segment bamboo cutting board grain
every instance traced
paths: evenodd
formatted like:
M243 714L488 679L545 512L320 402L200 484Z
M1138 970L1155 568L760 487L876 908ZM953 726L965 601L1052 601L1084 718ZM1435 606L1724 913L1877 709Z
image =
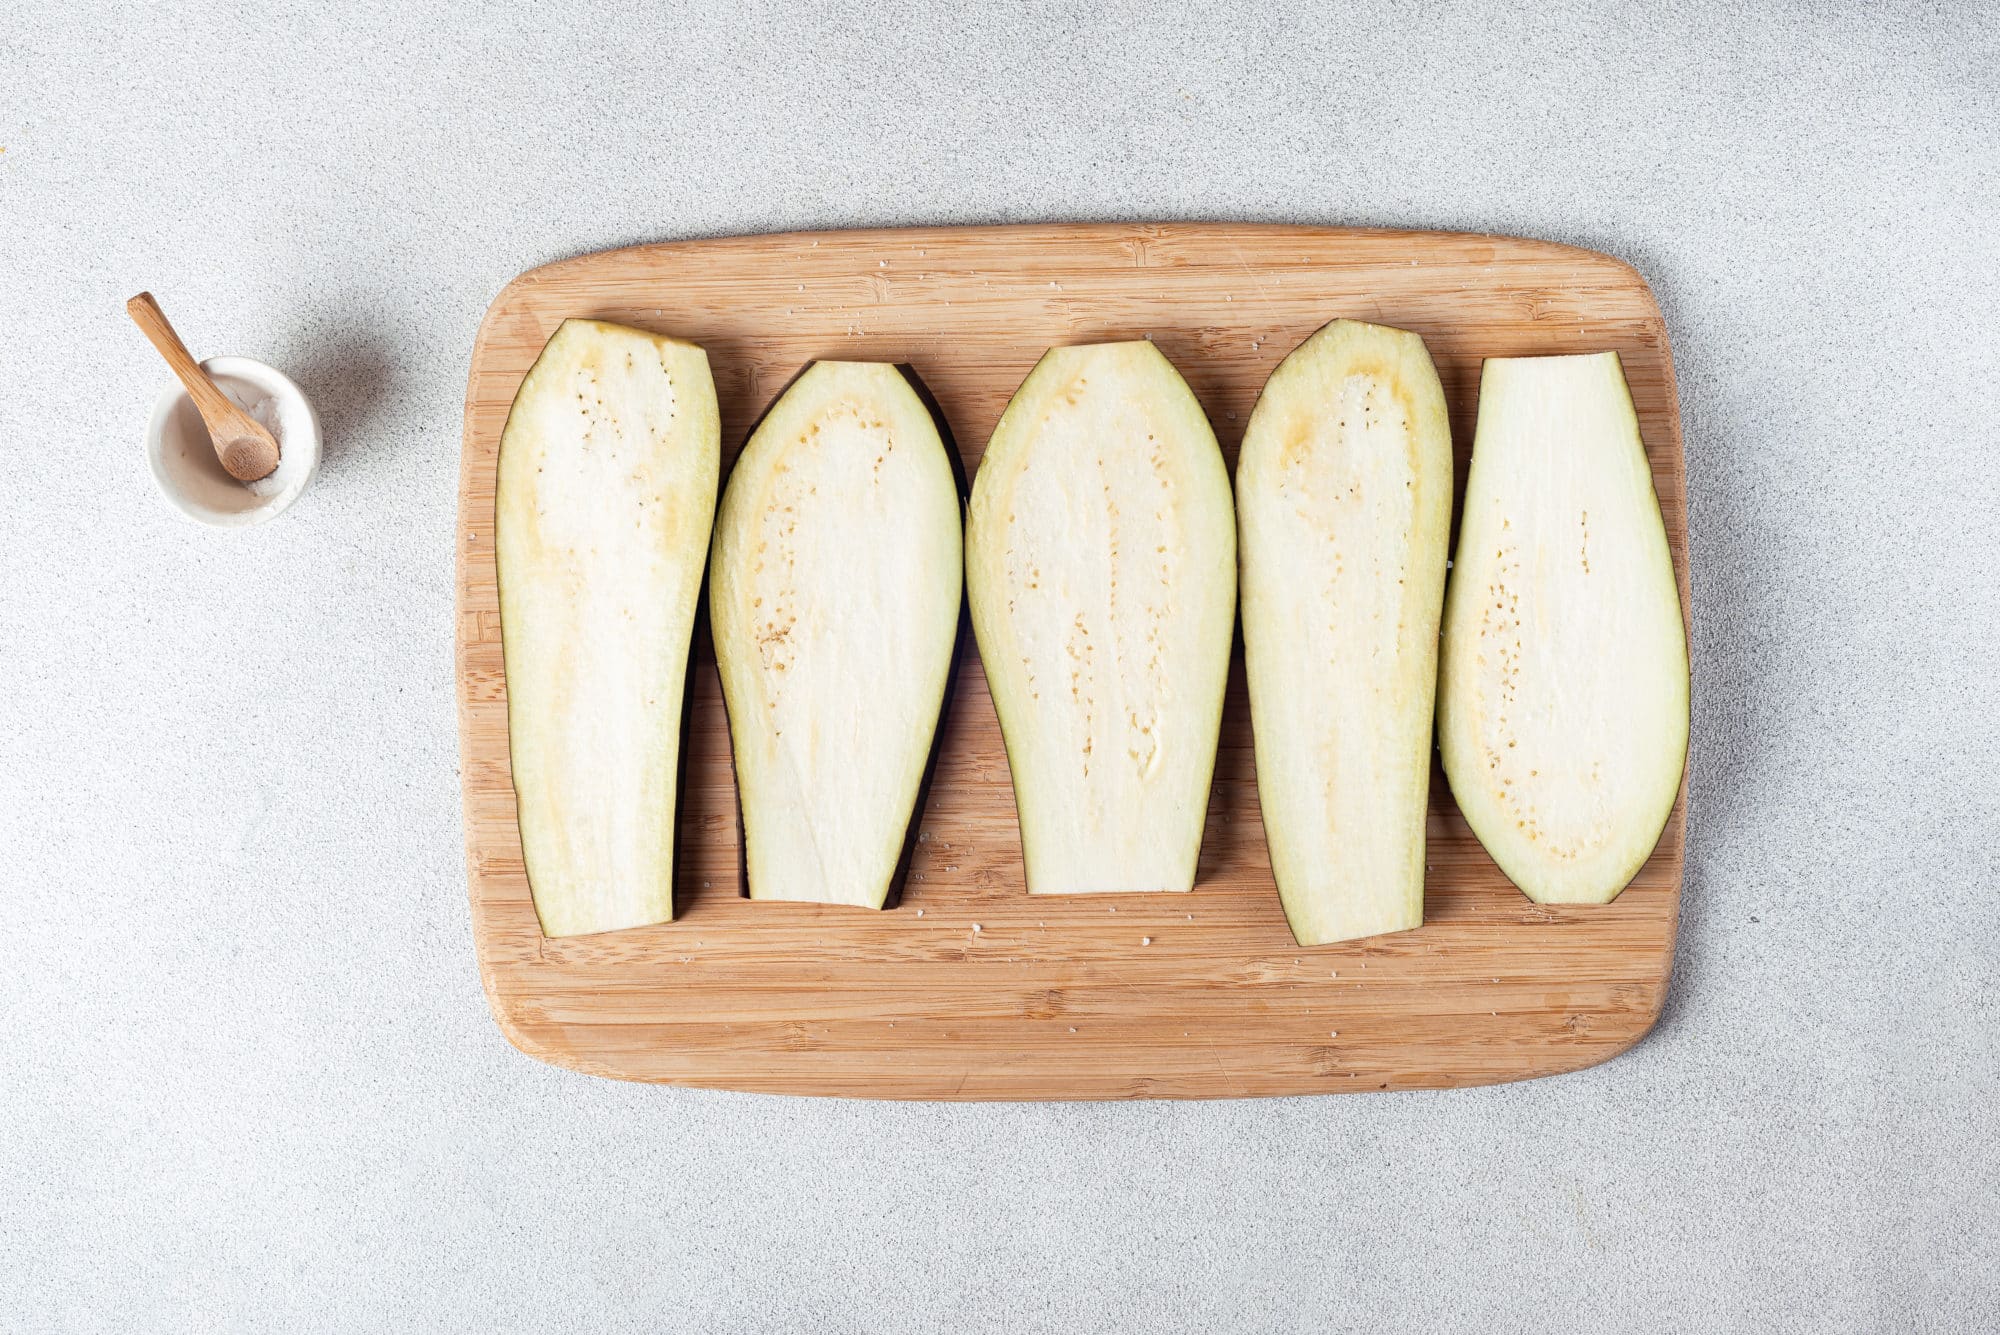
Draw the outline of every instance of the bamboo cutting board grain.
M1461 493L1482 357L1618 350L1637 406L1686 609L1689 596L1682 450L1666 329L1644 280L1617 259L1554 244L1478 235L1191 224L953 228L732 238L631 248L552 264L515 279L494 302L476 338L467 399L458 532L458 686L472 920L481 977L500 1027L521 1050L561 1066L621 1078L787 1093L950 1099L1218 1097L1482 1084L1573 1070L1618 1054L1658 1017L1671 964L1682 869L1684 792L1653 857L1610 907L1538 907L1519 895L1482 851L1434 774L1423 928L1363 942L1302 950L1290 938L1270 876L1258 809L1240 650L1232 671L1198 884L1191 895L1027 896L1007 762L970 633L964 636L941 751L900 905L886 912L742 899L736 806L724 718L706 622L697 626L675 922L594 937L543 939L532 906L515 825L493 548L497 442L518 383L561 318L596 317L669 333L707 347L721 400L725 467L768 402L806 362L827 357L910 363L940 403L970 475L1007 399L1047 345L1151 336L1207 407L1232 469L1243 426L1268 372L1316 327L1342 315L1412 329L1426 338L1450 402Z

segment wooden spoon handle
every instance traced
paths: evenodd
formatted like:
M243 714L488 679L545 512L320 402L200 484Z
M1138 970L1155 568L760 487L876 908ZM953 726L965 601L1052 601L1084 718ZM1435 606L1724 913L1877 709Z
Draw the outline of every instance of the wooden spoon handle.
M142 292L127 301L128 314L160 353L191 396L213 433L225 423L251 425L246 413L224 394L188 350L150 292Z

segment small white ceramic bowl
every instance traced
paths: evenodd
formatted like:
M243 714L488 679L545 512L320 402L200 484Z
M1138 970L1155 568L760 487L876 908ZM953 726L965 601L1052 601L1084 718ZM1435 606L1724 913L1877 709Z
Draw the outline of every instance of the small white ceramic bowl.
M185 516L215 526L246 526L270 519L292 505L317 472L321 455L320 425L314 408L296 384L278 370L247 357L222 356L201 363L227 395L246 408L263 398L276 401L280 460L272 476L253 486L239 483L224 470L214 452L211 437L192 400L177 382L158 398L148 428L146 446L151 471L165 499Z

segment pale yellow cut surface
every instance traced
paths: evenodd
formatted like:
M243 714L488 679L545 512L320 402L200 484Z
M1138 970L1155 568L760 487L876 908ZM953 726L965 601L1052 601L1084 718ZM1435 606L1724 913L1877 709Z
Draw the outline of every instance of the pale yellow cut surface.
M670 920L678 766L689 646L714 510L719 462L719 416L707 359L701 348L636 329L571 319L560 326L519 388L501 440L496 495L496 551L507 685L511 760L528 878L544 933L555 938Z
M718 515L711 578L711 615L726 701L745 832L750 897L882 906L891 887L933 742L956 641L962 589L961 507L951 462L927 406L897 367L888 364L820 362L805 372L765 417L734 466Z
M1338 320L1317 332L1283 362L1268 382L1248 423L1237 474L1243 625L1262 816L1278 889L1296 940L1311 945L1415 928L1423 920L1424 858L1439 625L1448 543L1453 474L1449 421L1439 378L1420 337L1402 330Z
M1444 614L1438 739L1455 799L1477 837L1511 880L1536 902L1596 904L1613 900L1647 860L1669 817L1680 785L1688 737L1689 679L1687 650L1674 570L1632 402L1616 354L1486 360L1465 510Z
M981 656L1004 735L1019 816L1028 887L1034 893L1188 890L1194 882L1212 778L1235 609L1235 528L1229 481L1212 429L1186 381L1150 342L1053 348L1022 383L996 428L975 481L967 527L967 591Z

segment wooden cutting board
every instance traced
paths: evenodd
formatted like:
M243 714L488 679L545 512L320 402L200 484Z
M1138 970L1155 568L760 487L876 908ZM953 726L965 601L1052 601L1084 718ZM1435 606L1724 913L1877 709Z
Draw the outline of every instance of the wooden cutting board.
M1424 927L1364 942L1302 950L1292 942L1272 883L1259 816L1239 645L1230 684L1198 882L1193 893L1035 898L1026 894L1008 766L972 638L965 632L940 755L900 905L882 912L743 899L737 814L724 717L706 621L697 626L675 922L585 938L543 939L525 880L511 780L493 542L496 450L514 391L563 317L598 317L689 338L707 348L721 400L725 468L770 400L805 363L826 357L909 363L939 401L971 476L1003 406L1042 351L1052 344L1152 337L1205 404L1232 468L1243 425L1270 370L1319 325L1343 315L1420 332L1450 400L1461 494L1482 357L1618 350L1634 396L1686 608L1688 593L1683 455L1666 329L1645 281L1618 259L1550 243L1480 235L1190 224L953 228L744 237L627 248L544 266L508 284L478 330L467 393L458 536L457 665L472 920L481 977L500 1028L525 1053L578 1070L623 1078L785 1093L963 1100L1238 1096L1471 1085L1565 1072L1609 1059L1643 1036L1660 1012L1671 962L1682 872L1685 793L1653 857L1609 907L1538 907L1514 890L1471 836L1439 775L1433 777Z

